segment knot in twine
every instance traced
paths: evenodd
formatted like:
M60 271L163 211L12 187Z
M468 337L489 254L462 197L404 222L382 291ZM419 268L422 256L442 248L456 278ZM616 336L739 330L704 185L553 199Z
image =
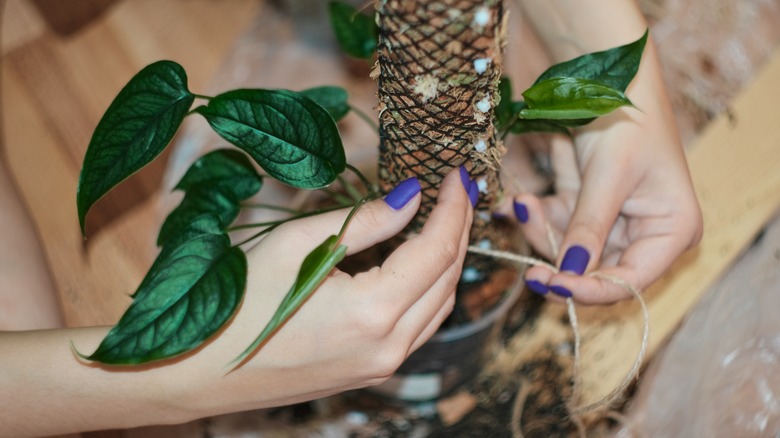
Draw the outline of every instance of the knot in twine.
M602 408L607 408L617 399L621 396L638 374L647 351L649 340L649 313L645 302L639 290L623 279L618 277L600 273L596 271L587 275L602 279L615 285L631 293L641 306L643 318L643 332L640 349L630 370L618 386L605 396L593 403L583 406L576 406L575 402L578 397L580 386L581 336L578 325L575 302L571 297L566 298L568 314L574 337L573 394L566 406L580 431L581 436L585 434L581 421L576 421L578 417ZM512 262L519 265L543 266L555 273L559 272L558 268L548 262L535 258L504 251L485 249L474 246L469 246L468 251L477 254ZM527 388L521 388L516 399L512 417L512 427L513 437L523 437L520 427L520 419L523 405L528 394ZM557 258L558 246L555 242L551 227L547 223L547 232L550 245L553 250L553 257Z

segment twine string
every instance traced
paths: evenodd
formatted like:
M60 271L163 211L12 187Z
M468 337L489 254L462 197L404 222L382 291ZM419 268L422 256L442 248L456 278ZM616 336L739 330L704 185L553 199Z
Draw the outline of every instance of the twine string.
M575 401L579 399L581 384L580 370L581 364L581 337L574 300L570 298L566 299L567 310L574 337L573 393L571 399L566 406L573 418L607 407L622 395L638 374L647 352L649 340L649 313L645 302L641 295L639 290L621 278L597 272L588 275L611 283L631 293L640 304L643 317L643 333L640 348L630 370L618 386L605 396L590 404L583 406L576 406ZM543 260L510 252L479 248L475 246L469 246L468 251L477 254L508 261L521 265L542 266L556 273L560 272L555 266ZM527 395L516 398L516 404L513 410L513 421L512 432L515 437L523 437L519 424L520 420L520 414ZM554 236L548 224L548 236L555 257L557 257L557 247Z

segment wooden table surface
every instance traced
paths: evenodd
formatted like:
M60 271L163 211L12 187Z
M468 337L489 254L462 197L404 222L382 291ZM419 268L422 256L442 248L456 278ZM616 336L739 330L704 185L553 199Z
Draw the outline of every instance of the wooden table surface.
M124 84L145 65L161 59L172 59L186 68L192 90L204 89L239 34L243 32L259 8L254 0L211 1L207 0L170 1L140 0L116 2L99 17L69 36L55 33L37 8L28 0L12 0L7 2L3 19L2 88L4 143L11 170L38 229L60 297L67 324L73 326L115 323L128 304L127 294L132 293L147 269L153 256L152 230L158 227L156 205L157 192L165 167L165 156L135 176L119 190L99 202L88 218L88 238L85 242L80 235L75 203L78 174L92 132L103 112ZM68 3L74 8L91 1L80 0Z

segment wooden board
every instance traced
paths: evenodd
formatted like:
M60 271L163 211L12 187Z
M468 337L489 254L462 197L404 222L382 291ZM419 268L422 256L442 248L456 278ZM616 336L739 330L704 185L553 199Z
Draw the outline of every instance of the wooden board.
M243 32L258 9L259 3L252 0L232 0L217 2L205 0L171 1L139 0L119 2L93 22L66 38L55 34L28 1L16 0L8 3L3 19L2 103L5 153L24 200L38 229L61 300L67 323L72 326L114 323L129 303L128 294L132 293L151 262L154 250L151 229L158 227L156 195L165 167L165 157L135 177L123 188L99 203L88 219L89 239L86 244L80 235L75 206L76 186L82 159L92 132L104 110L128 79L144 66L159 59L172 59L183 65L188 72L190 88L196 92L204 89L237 37Z

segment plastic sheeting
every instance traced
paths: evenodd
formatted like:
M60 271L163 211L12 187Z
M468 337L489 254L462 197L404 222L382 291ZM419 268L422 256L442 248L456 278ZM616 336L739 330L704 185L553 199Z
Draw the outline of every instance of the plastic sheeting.
M617 436L705 437L780 437L780 291L780 218L766 233L721 282L703 300L689 316L675 335L663 354L647 372L630 410L631 427L625 427Z

